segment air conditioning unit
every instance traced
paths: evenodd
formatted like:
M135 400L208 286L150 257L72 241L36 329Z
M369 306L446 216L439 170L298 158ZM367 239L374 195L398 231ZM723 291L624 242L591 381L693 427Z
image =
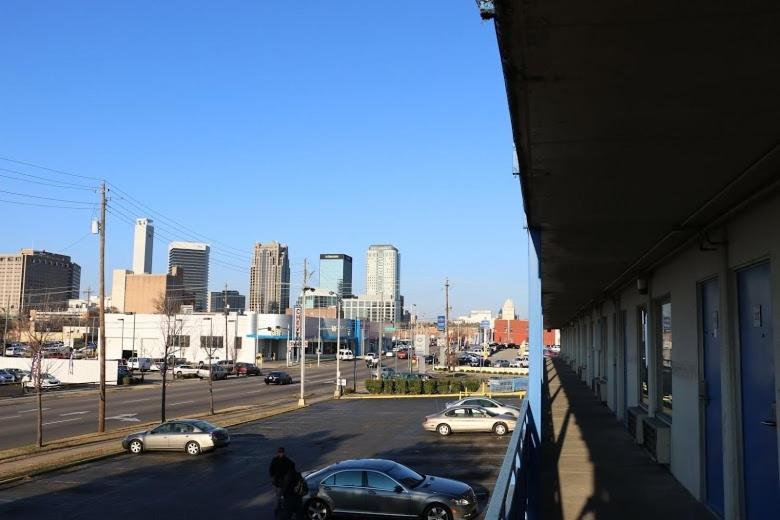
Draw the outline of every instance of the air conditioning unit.
M635 440L636 444L643 444L643 420L648 417L647 411L640 407L632 407L627 409L627 423L628 431Z
M642 444L649 452L653 460L660 464L669 464L671 452L671 430L668 424L654 417L652 418L645 417L642 422L643 438Z

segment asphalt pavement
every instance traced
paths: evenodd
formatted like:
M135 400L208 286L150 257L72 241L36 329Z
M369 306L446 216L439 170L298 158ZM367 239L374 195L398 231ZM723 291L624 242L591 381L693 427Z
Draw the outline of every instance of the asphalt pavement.
M232 440L230 447L192 458L182 453L147 453L137 456L127 454L35 477L14 486L0 490L0 518L92 519L103 518L119 519L144 517L197 519L202 518L273 519L274 494L268 474L268 466L277 448L282 445L301 471L319 468L337 461L353 458L384 458L398 461L423 473L462 480L470 484L477 494L481 512L485 508L508 445L509 436L499 437L492 434L457 434L445 437L421 429L422 416L441 410L446 400L442 398L357 400L326 401L310 407L230 429Z
M43 409L44 443L63 438L97 431L98 391L75 392L48 392L44 394ZM249 405L272 405L297 401L300 391L299 366L286 369L292 376L294 383L290 385L266 385L263 379L270 369L264 369L264 375L235 378L214 382L214 406L217 411L236 406ZM159 420L161 413L161 384L147 384L131 387L111 389L106 396L106 429L110 431L137 423ZM6 399L0 402L0 450L35 443L37 406L35 396ZM170 381L166 393L166 415L168 419L208 413L209 409L208 380L186 379ZM316 366L306 367L306 395L325 395L335 390L335 363L331 362ZM369 375L364 363L357 362L358 385ZM342 366L342 377L347 376L349 386L353 380L353 365Z

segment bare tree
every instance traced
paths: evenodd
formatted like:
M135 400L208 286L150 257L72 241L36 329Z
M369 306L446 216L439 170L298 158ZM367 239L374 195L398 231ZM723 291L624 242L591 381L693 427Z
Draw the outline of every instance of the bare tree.
M201 346L206 352L208 361L209 373L208 381L209 389L210 410L210 414L214 415L213 382L214 378L213 367L213 359L215 355L222 347L221 343L222 341L222 337L215 337L210 335L206 345L201 344ZM221 340L218 342L213 340L216 339Z
M161 396L161 422L165 422L166 418L166 392L169 369L175 361L176 355L180 350L183 327L183 320L176 317L180 307L180 302L176 299L162 295L155 300L155 308L158 314L162 315L160 323L160 327L162 335L162 355L163 360L161 370L162 379Z

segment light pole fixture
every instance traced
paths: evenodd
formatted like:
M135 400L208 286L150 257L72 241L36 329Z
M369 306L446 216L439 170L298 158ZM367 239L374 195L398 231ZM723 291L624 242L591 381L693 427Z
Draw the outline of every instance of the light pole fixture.
M329 295L334 296L337 302L336 311L337 330L336 349L336 388L334 392L334 397L338 399L341 397L340 359L340 330L341 312L342 298L337 294L332 291L329 291Z

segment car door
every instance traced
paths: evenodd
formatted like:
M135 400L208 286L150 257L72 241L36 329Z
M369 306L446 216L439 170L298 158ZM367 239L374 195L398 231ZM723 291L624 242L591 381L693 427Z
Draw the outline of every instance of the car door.
M180 422L174 422L171 431L168 435L168 449L175 450L179 450L183 451L187 443L192 439L194 432L194 428L191 424Z
M332 500L334 512L358 514L365 513L367 501L367 491L364 485L364 472L361 470L347 470L338 472L321 483L322 491Z
M173 423L164 423L151 431L146 437L144 443L146 449L153 450L163 450L168 449L168 439L170 434L171 434Z
M398 483L390 477L378 471L368 470L366 473L366 483L367 495L366 512L374 514L404 516L412 514L412 506L410 494Z
M453 432L463 431L467 431L469 426L469 414L467 408L460 407L456 407L449 410L444 414L450 427Z
M468 423L468 431L490 431L492 424L490 420L491 418L484 409L476 408L471 408Z

